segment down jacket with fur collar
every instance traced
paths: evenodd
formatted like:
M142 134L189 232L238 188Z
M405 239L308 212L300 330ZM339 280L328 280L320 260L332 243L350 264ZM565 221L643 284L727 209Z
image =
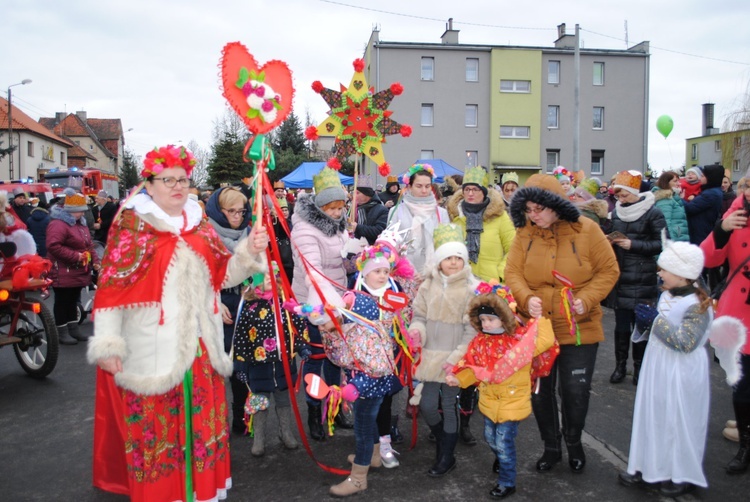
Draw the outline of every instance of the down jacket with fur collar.
M517 230L509 255L506 267L506 283L510 288L517 302L519 312L528 318L528 302L531 297L536 296L542 300L543 316L551 319L556 338L560 344L576 344L576 337L571 335L566 317L561 312L561 292L563 284L552 275L554 269L571 280L574 285L574 297L582 300L585 306L585 314L575 316L580 329L582 344L596 343L604 340L600 302L608 295L619 275L619 268L611 245L597 224L588 218L581 218L578 210L565 194L556 179L549 175L533 175L527 182L524 188L517 190L511 202L510 213ZM535 226L526 216L525 212L527 201L555 210L559 219L548 228Z
M488 189L489 203L483 214L483 229L480 239L478 262L470 264L474 275L480 279L488 282L493 280L502 282L508 253L515 234L515 229L507 213L505 204L500 193L493 189ZM466 217L462 209L463 197L463 192L458 190L449 200L446 206L451 221L460 226L466 236Z

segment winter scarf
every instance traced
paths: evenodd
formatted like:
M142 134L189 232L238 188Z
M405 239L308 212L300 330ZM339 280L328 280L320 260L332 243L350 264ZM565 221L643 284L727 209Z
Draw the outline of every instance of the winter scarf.
M489 197L485 197L483 201L477 204L468 203L465 199L462 204L462 208L466 218L466 229L467 233L466 242L469 255L469 260L472 264L477 262L480 248L480 237L483 230L483 216L486 209L490 202Z
M425 197L415 197L407 190L403 197L402 202L408 209L412 216L412 224L410 234L412 238L414 248L425 250L426 255L426 259L425 263L431 263L434 250L431 242L426 242L430 237L424 230L425 223L431 218L433 214L437 214L437 202L433 195Z
M637 220L643 216L655 203L655 198L653 192L645 192L640 194L640 199L636 202L628 204L616 203L616 211L619 218L625 222L632 222Z

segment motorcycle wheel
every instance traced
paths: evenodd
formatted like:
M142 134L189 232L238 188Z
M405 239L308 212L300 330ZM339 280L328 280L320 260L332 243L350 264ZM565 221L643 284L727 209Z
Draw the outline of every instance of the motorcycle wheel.
M87 313L81 303L78 303L76 307L76 317L75 322L80 325L81 324L85 321L87 317Z
M13 346L16 357L22 367L31 377L39 379L45 378L56 366L59 350L59 340L54 318L48 307L39 298L29 295L26 299L31 302L38 302L41 307L40 313L36 314L29 310L22 311L17 323L15 335L23 340Z

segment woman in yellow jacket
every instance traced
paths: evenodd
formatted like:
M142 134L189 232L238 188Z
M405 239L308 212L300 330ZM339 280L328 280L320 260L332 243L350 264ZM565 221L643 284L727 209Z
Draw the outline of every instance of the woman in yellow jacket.
M548 317L552 321L554 333L561 347L561 352L550 375L540 379L539 393L532 395L532 406L545 446L544 455L536 462L537 471L548 471L562 459L561 440L564 435L568 451L569 465L573 472L581 473L585 465L585 456L581 442L581 435L585 424L598 343L604 340L600 302L608 295L618 278L619 270L612 247L598 225L588 218L580 218L580 213L553 176L537 174L530 177L524 187L514 193L509 212L518 231L509 254L505 271L506 282L518 303L519 313L529 318ZM561 308L563 283L559 279L561 274L573 284L569 306L577 327L571 326ZM563 421L559 423L558 406L555 393L559 378Z
M502 282L508 253L515 235L515 229L507 211L501 195L498 191L488 187L488 175L482 166L467 169L463 178L462 188L451 197L446 206L451 221L462 228L466 237L466 243L469 254L469 261L473 274L481 280L489 282L493 281ZM460 426L459 433L462 441L468 445L476 445L477 441L471 432L469 422L476 403L476 387L471 386L461 390L459 397L460 411Z

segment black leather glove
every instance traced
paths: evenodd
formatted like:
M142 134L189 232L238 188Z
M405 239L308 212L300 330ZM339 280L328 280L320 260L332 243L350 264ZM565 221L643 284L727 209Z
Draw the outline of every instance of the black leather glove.
M641 333L645 333L650 329L653 322L659 313L657 309L649 305L643 304L637 304L635 308L636 326Z
M312 353L311 349L309 345L305 344L298 350L298 354L302 361L306 361L311 357Z

